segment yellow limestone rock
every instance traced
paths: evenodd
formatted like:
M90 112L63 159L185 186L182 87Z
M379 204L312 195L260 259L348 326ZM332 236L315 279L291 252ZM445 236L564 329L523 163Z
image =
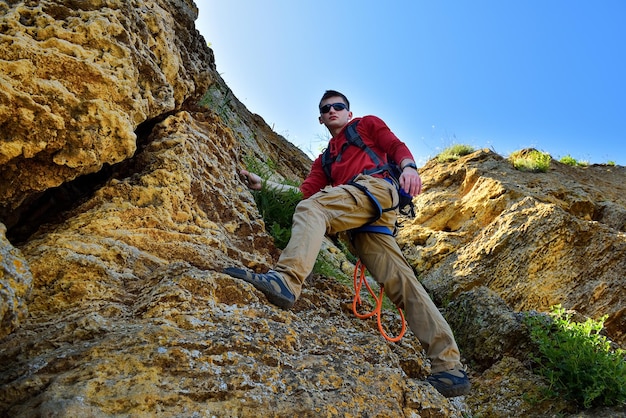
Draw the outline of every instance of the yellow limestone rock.
M136 148L135 130L140 123L181 107L185 100L202 95L211 81L209 69L213 61L210 52L193 26L198 11L192 2L146 1L42 1L35 2L13 2L0 4L0 86L0 124L4 127L0 132L0 207L15 208L32 193L56 186L80 175L97 171L105 164L113 164L132 156Z

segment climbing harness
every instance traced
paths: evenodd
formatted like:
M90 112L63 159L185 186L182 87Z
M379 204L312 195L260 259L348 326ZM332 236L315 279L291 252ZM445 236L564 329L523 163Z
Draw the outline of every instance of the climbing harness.
M406 322L401 308L397 308L399 312L402 324L402 328L398 336L394 337L390 337L385 331L382 325L382 321L381 317L382 313L382 307L384 295L384 286L380 284L380 293L378 297L369 284L366 278L366 268L360 260L358 260L355 266L353 280L355 291L355 295L353 301L353 312L355 316L361 319L366 319L376 315L377 319L378 328L383 337L390 342L399 342L404 335L406 330ZM369 293L375 301L376 305L373 311L363 314L358 313L357 307L361 305L360 293L363 285L365 285Z

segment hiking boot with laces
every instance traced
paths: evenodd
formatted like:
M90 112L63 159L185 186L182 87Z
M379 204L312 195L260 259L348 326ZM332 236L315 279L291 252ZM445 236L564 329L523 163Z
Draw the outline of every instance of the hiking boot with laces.
M460 396L468 394L471 388L471 384L466 372L463 370L456 370L452 370L444 371L436 373L428 377L427 381L445 397L448 398Z
M284 309L289 309L295 304L295 296L292 291L288 288L283 278L278 272L271 270L264 274L257 274L243 269L230 267L223 270L224 273L252 284L256 288L265 294L269 302Z

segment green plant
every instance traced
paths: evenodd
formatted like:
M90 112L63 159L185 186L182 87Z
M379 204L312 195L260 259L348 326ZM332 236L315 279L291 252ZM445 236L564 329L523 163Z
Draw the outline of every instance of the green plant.
M560 159L559 161L564 164L571 166L575 166L579 163L578 162L575 158L572 157L568 154Z
M269 159L262 161L256 158L249 156L244 156L244 162L248 171L252 172L259 175L263 180L267 180L274 175L277 169L277 164L273 160Z
M301 192L292 190L280 191L267 187L267 183L264 181L261 190L254 192L253 195L258 208L266 224L266 228L275 241L277 247L284 249L288 242L291 236L291 232L292 220L296 205L302 200L302 196Z
M608 166L614 166L616 165L615 161L609 160L607 163Z
M589 165L589 161L579 161L575 159L568 154L560 159L559 161L564 164L571 166L586 167Z
M472 153L476 150L472 146L468 145L460 144L455 144L445 149L439 154L437 156L437 161L441 163L445 162L456 161L461 157Z
M223 119L228 120L229 119L228 110L232 97L229 96L233 95L229 89L223 96L217 84L212 84L203 96L198 103L201 106L210 109Z
M532 356L538 365L538 370L548 381L553 391L552 396L560 395L584 408L603 406L613 406L626 405L626 351L619 349L612 349L610 341L600 333L606 317L596 321L589 319L581 323L571 322L571 315L558 304L553 307L550 316L528 315L524 319L530 331L531 338L538 347L539 355Z
M302 193L296 190L290 190L278 191L268 186L267 180L275 173L276 165L271 159L263 162L253 158L244 158L248 170L257 174L263 179L261 190L252 192L259 211L265 222L267 232L274 238L275 244L278 248L284 249L289 241L291 234L292 219L297 205L302 199Z
M547 153L532 149L530 150L523 150L512 153L509 157L509 159L515 168L521 171L532 172L546 172L550 166L551 156Z
M342 271L340 267L334 264L327 253L327 252L321 250L316 259L313 270L313 273L322 275L328 277L332 277L336 278L339 282L343 284L352 286L352 278L347 275Z
M336 247L345 255L347 260L352 264L356 264L358 260L357 256L353 254L348 243L343 239L335 239L333 241Z

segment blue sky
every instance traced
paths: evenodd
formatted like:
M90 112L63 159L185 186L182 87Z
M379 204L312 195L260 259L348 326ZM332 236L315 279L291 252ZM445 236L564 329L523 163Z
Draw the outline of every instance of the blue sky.
M382 118L399 138L408 144L420 166L451 144L467 144L479 148L491 148L504 157L521 148L533 147L551 154L556 160L567 154L583 162L626 164L626 0L568 0L382 1L196 0L200 13L196 25L215 53L217 69L236 96L251 111L260 115L273 129L312 156L318 154L328 140L328 132L318 121L317 103L326 89L337 89L348 96L354 116L374 114Z

